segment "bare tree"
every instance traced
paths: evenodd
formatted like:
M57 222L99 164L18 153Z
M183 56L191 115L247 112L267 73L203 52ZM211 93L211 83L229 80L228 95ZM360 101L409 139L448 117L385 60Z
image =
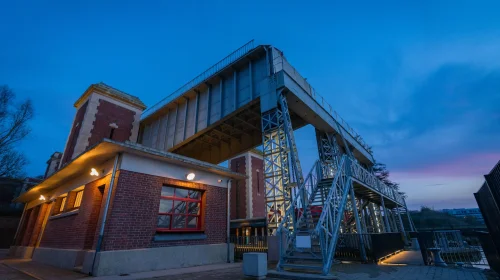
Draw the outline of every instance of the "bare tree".
M376 177L384 183L389 186L393 187L397 190L399 191L399 184L395 182L394 182L389 179L390 173L387 169L385 164L377 162L373 165L373 170Z
M0 177L21 177L24 175L23 168L27 164L27 160L23 154L15 150L16 144L27 136L31 131L27 123L33 118L33 107L31 101L28 99L19 104L15 104L15 95L13 91L5 85L0 87Z

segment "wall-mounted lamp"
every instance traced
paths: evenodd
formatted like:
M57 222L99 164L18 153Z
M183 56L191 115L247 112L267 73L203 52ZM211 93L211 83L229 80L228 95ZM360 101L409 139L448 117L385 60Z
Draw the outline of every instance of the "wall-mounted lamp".
M42 195L40 195L39 200L44 201L47 199Z
M93 176L99 176L99 174L95 168L91 168L91 170L90 175Z
M222 181L222 179L218 179L218 183L221 183Z
M191 173L193 172L189 173L186 175L186 179L192 181L190 180L194 180L195 176L195 173Z

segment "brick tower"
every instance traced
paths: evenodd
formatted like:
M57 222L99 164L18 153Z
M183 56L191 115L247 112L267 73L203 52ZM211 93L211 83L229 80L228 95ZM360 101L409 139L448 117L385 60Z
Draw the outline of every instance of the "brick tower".
M228 164L230 169L235 172L246 174L249 177L245 180L236 181L231 183L231 193L230 202L231 220L242 219L246 219L265 218L265 195L263 171L263 159L262 152L256 150L252 150L229 160Z
M126 141L137 142L140 118L145 106L138 98L111 87L103 83L97 84L92 84L76 102L74 105L77 110L64 151L60 165L60 167L73 159L89 148L98 143L105 138L123 142Z

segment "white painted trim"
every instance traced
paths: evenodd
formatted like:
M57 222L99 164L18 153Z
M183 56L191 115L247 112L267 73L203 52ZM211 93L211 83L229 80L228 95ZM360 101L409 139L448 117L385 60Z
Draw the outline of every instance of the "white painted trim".
M231 178L221 175L191 167L183 166L175 163L165 162L158 160L127 153L126 152L123 156L120 170L126 170L139 173L185 181L187 181L186 174L193 172L195 175L195 179L191 182L204 184L223 188L227 188L226 181Z
M246 167L246 175L248 176L246 180L246 188L247 200L246 207L247 213L246 218L249 219L253 217L253 201L252 197L253 193L252 178L251 157L251 153L249 152L245 155Z
M76 117L78 110L82 107L80 106L75 113L75 115L73 119L72 125L68 134L66 144L62 153L61 158L58 165L57 169L60 169L62 166L64 157L66 153L66 149L70 140L71 132L74 129L72 128L76 125L75 124ZM49 176L51 175L46 175ZM88 109L88 106L87 107Z

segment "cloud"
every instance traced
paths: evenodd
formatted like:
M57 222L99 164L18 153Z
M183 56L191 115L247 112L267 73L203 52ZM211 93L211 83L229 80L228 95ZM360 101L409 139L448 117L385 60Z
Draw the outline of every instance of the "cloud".
M431 73L415 87L411 94L407 94L396 102L392 101L389 94L381 97L377 104L372 102L371 106L383 108L386 112L373 116L368 123L362 125L363 135L374 147L376 158L385 163L393 170L405 170L413 168L420 168L431 163L442 162L465 155L500 152L500 122L498 106L500 102L500 69L485 69L465 64L448 64L442 66ZM378 122L373 121L374 117Z

